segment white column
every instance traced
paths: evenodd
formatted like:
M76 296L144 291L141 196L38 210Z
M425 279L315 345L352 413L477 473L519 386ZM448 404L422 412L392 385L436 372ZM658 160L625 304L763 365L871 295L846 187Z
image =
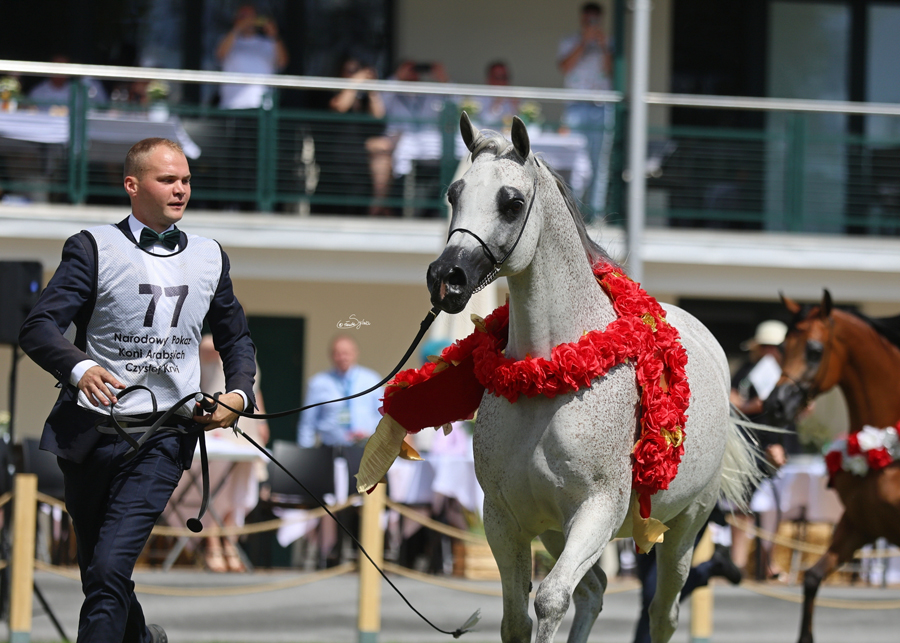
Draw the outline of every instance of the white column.
M629 139L629 176L627 238L627 265L631 278L639 282L643 282L643 268L642 243L645 220L646 194L647 113L647 105L645 99L648 87L649 67L650 0L633 0L633 30L631 64Z

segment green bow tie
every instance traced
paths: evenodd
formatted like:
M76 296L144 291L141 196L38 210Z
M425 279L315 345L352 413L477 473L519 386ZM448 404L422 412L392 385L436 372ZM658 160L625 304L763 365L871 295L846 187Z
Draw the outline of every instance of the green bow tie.
M178 245L180 238L180 231L173 229L160 234L148 227L144 227L141 232L140 239L138 244L140 248L146 249L151 247L157 243L161 244L170 250L174 250Z

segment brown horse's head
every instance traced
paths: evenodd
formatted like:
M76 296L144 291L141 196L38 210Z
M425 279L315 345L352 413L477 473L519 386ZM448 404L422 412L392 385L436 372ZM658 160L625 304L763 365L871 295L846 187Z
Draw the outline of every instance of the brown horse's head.
M818 305L803 306L781 295L782 302L793 316L783 347L782 375L775 388L766 399L765 408L768 421L778 425L788 424L814 398L837 384L847 354L834 338L834 320L832 316L832 301L828 289L823 292L822 300Z

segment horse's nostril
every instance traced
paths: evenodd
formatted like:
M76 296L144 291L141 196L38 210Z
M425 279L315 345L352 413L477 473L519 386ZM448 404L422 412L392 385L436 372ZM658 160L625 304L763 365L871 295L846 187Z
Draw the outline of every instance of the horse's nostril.
M457 267L453 267L448 273L444 281L449 285L462 287L467 284L466 276L464 271Z

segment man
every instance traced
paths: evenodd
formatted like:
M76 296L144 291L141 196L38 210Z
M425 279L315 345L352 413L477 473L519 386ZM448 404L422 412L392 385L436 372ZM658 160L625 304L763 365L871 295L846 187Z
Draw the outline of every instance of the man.
M71 77L57 75L45 79L29 92L29 97L45 106L69 105L71 94ZM88 101L92 104L102 104L108 102L108 96L102 84L94 78L81 78L81 82L85 85ZM71 62L68 56L63 54L56 54L51 57L51 63L67 63Z
M380 390L352 400L315 407L302 413L298 427L298 443L304 447L312 447L319 443L329 446L350 446L365 440L372 434L381 418L379 411L381 394ZM382 379L371 369L358 365L359 350L356 340L347 335L339 335L332 340L331 353L332 369L318 373L311 378L308 387L305 405L313 404L348 396L369 389Z
M288 53L278 34L277 24L270 18L260 17L253 5L245 4L238 8L232 30L223 38L216 51L216 55L224 72L263 74L274 74L282 70L288 63ZM220 86L220 107L224 109L244 109L260 107L269 88L262 85L231 85Z
M557 55L557 64L564 77L564 86L571 89L594 90L611 90L612 62L612 51L603 27L603 8L595 2L588 2L582 6L580 16L580 31L562 40L559 45ZM585 190L583 200L596 214L605 207L606 159L607 154L603 144L607 121L612 116L603 103L581 102L567 103L563 117L564 124L571 129L583 132L588 142L588 152L592 168L592 177Z
M137 142L126 155L124 186L131 200L132 215L115 225L98 226L71 236L65 243L59 267L20 331L19 344L37 364L58 378L62 390L44 428L40 447L57 455L65 479L66 501L76 533L84 599L80 615L78 641L94 643L164 643L168 640L160 625L146 625L131 577L136 560L185 468L189 467L198 436L162 430L150 437L133 458L125 458L130 445L115 433L97 431L111 424L107 416L113 403L117 414L137 418L131 425L149 425L166 410L199 387L200 367L198 351L203 323L207 320L223 360L228 392L219 400L235 409L254 408L254 350L243 311L232 290L228 258L215 241L182 232L176 228L190 199L190 167L179 145L166 139L152 138ZM184 404L169 424L184 429L229 427L237 416L220 405L211 415ZM160 410L156 415L148 393L139 390L119 399L115 390L139 383L152 388ZM73 322L77 330L73 345L62 335Z
M519 100L514 98L490 97L479 97L475 99L479 107L479 111L474 117L479 126L497 130L511 126L513 116L519 113ZM486 84L494 86L508 86L510 79L510 72L506 63L500 60L489 62L486 69Z

